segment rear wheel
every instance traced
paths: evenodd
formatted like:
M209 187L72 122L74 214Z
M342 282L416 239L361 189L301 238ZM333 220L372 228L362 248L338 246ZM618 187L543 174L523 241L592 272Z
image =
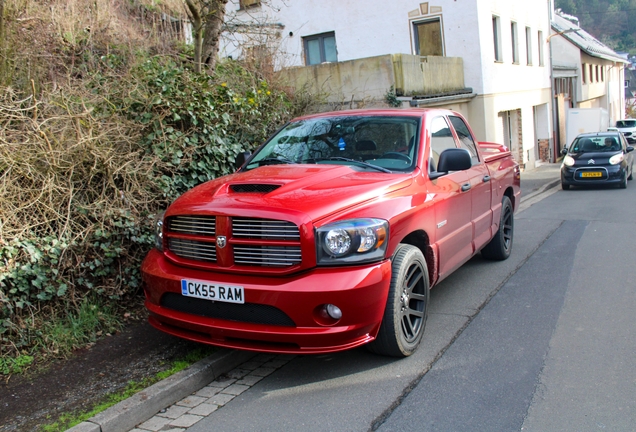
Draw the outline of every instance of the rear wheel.
M499 228L496 234L493 238L481 251L483 257L492 260L504 260L509 257L512 249L514 228L514 217L512 204L510 200L507 196L504 196L502 200L502 204Z
M392 275L386 307L380 329L376 339L367 346L370 351L379 354L397 357L406 357L414 353L421 341L424 331L428 313L429 295L429 281L426 261L421 251L416 247L404 244L399 246L392 259Z

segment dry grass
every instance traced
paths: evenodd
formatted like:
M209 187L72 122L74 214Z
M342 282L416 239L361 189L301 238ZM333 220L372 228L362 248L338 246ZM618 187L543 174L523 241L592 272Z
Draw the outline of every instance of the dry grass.
M99 96L93 96L94 100L87 99L85 94L80 95L59 91L45 96L47 102L39 102L32 97L17 101L13 92L5 88L0 95L0 218L0 241L33 236L51 236L83 241L89 230L98 229L109 222L103 209L123 209L135 214L142 213L154 199L148 188L148 182L151 177L152 162L143 158L139 147L134 124L118 117L98 118L91 107L103 104Z

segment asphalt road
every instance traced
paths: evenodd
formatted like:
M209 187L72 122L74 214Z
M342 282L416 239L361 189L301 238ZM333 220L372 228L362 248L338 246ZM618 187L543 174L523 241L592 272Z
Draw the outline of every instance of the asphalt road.
M636 430L636 371L633 366L636 293L634 289L636 246L634 239L636 204L636 184L631 182L627 190L612 189L558 191L516 215L514 254L505 262L489 262L476 257L431 291L431 311L422 347L410 358L398 360L372 355L361 349L330 355L297 357L187 430L191 431L271 431L292 430L319 431L412 430L449 431L468 430L483 431Z

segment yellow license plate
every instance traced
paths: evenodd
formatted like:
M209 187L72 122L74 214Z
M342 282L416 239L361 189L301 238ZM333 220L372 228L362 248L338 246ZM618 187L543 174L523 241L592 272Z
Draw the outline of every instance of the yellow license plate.
M597 178L602 177L602 172L584 172L580 174L582 178Z

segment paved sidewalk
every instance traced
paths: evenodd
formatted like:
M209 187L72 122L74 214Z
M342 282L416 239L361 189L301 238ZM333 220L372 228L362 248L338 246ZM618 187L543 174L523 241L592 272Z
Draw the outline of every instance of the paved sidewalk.
M527 169L521 173L521 179L522 201L533 195L538 191L546 190L560 183L560 163L545 163L535 168Z

